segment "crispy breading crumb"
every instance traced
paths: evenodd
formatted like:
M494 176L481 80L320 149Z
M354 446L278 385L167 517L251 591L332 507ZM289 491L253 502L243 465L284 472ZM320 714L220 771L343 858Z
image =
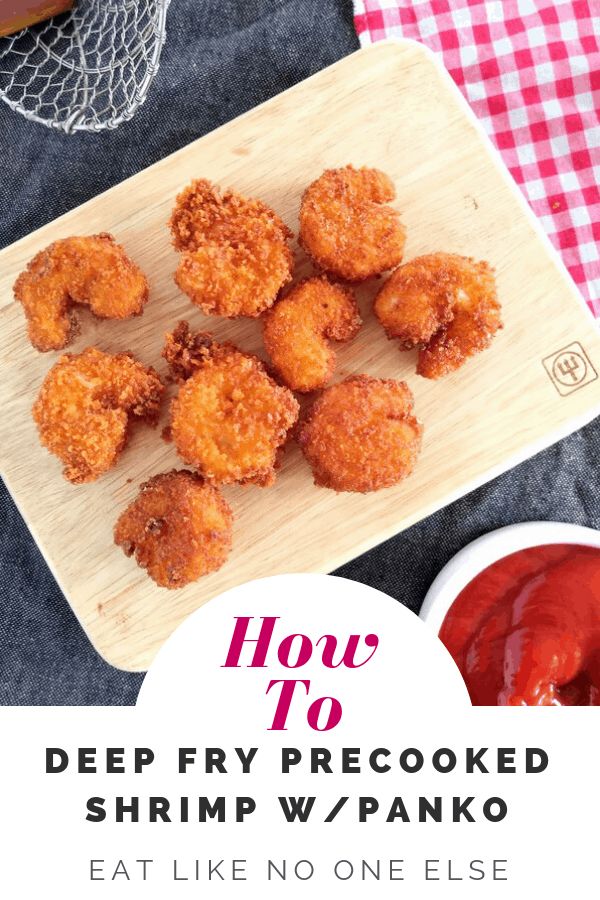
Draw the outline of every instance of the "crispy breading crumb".
M180 321L172 332L165 335L165 342L162 355L167 362L173 380L181 384L210 357L215 340L209 332L192 332L187 321Z

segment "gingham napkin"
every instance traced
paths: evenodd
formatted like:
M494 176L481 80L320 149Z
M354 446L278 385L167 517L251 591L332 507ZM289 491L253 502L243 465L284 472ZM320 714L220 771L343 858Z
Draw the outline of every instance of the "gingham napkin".
M600 0L448 0L354 0L355 26L362 45L386 38L401 36L416 39L440 55L447 69L476 113L560 254L595 316L600 317L600 29Z

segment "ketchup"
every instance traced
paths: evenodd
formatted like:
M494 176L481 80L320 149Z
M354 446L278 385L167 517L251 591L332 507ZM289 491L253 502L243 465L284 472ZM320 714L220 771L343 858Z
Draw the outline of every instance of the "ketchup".
M462 590L447 613L439 635L460 669L474 705L539 705L600 706L600 549L576 545L547 545L522 550L497 561L479 574Z

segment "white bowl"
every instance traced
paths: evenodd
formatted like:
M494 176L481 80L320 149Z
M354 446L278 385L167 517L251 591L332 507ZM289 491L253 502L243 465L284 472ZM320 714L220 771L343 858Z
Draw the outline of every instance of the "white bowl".
M482 571L496 561L522 549L549 544L575 544L600 547L600 531L582 526L565 523L540 521L510 525L491 532L475 540L456 554L440 572L432 584L424 600L419 616L438 633L449 609L462 590Z

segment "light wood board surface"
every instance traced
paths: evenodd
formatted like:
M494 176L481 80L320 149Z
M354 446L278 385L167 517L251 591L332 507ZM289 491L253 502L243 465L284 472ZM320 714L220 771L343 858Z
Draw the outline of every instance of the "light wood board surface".
M0 255L1 398L0 453L5 479L47 562L95 647L112 664L130 670L144 670L174 628L201 603L240 582L284 571L328 572L588 421L600 410L600 385L591 367L600 372L600 338L571 281L449 78L423 48L409 41L366 48L212 133L4 250ZM12 296L12 283L30 258L51 241L64 236L111 231L148 275L152 290L143 316L125 323L98 322L82 311L82 334L68 350L76 352L93 343L106 351L132 350L144 362L165 371L160 355L164 332L181 318L264 356L258 322L205 318L177 288L172 279L177 260L166 225L176 193L194 177L204 177L267 201L296 233L300 193L323 169L350 163L380 167L394 178L408 237L405 259L437 249L487 259L496 269L505 327L490 349L441 382L416 377L414 353L400 353L397 344L388 340L370 312L376 281L357 291L366 323L355 341L340 348L336 380L354 372L406 379L415 393L417 414L425 426L423 450L415 473L400 486L368 495L339 494L313 486L311 474L295 444L288 449L275 487L227 487L224 492L236 512L233 553L221 571L179 591L160 589L111 542L117 516L147 477L181 464L172 446L164 443L159 429L137 426L117 466L94 484L72 486L62 479L60 463L39 445L30 410L42 380L59 354L38 354L26 341L23 312ZM592 364L580 385L553 383L543 361L577 341ZM299 277L311 271L305 257L296 249Z

